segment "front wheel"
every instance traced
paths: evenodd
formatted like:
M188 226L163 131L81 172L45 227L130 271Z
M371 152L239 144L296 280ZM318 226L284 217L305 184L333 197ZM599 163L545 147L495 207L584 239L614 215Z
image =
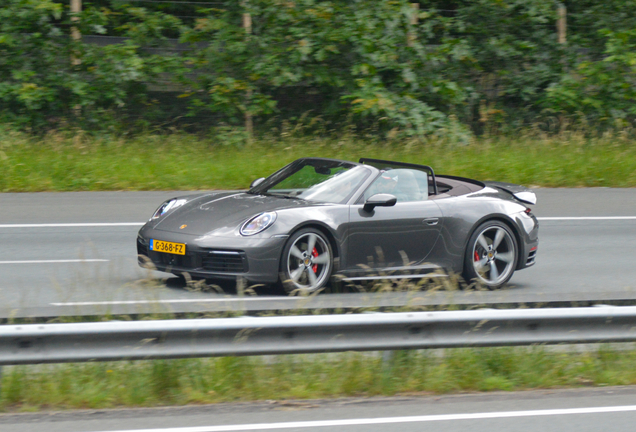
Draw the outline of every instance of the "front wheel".
M326 286L333 268L333 255L330 243L322 232L313 228L306 228L298 231L290 237L283 251L281 262L281 283L287 292L298 290L309 292L314 292Z
M518 246L514 235L507 225L499 221L488 221L479 226L470 239L467 246L464 265L464 277L468 282L475 281L484 285L490 289L498 289L510 280L516 267L518 258Z

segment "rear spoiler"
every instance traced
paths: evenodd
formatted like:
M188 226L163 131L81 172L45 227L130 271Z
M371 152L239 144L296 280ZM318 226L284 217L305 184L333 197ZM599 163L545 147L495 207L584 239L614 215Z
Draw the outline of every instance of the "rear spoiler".
M519 185L507 183L488 181L483 182L486 186L493 187L498 189L503 190L513 195L515 199L521 202L532 205L536 205L537 199L535 193L530 189L526 187Z

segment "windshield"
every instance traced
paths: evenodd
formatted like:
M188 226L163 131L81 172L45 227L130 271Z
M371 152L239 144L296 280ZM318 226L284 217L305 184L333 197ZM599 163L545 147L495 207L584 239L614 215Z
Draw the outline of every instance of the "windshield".
M288 197L300 198L309 201L331 203L341 203L350 198L368 176L370 172L367 168L349 163L337 161L313 159L304 159L291 164L269 178L264 183L270 183L262 188L257 187L259 193Z

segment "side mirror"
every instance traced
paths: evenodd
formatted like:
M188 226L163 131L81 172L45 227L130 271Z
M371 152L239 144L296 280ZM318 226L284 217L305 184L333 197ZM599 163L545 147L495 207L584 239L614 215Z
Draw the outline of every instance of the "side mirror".
M390 207L395 205L398 199L394 195L381 193L373 195L367 199L364 205L363 209L367 212L371 212L376 207Z
M327 167L322 167L314 167L314 171L318 174L325 175L330 175L331 173L331 169Z
M255 187L262 183L265 179L266 178L263 177L253 180L251 184L250 185L250 189L254 188Z

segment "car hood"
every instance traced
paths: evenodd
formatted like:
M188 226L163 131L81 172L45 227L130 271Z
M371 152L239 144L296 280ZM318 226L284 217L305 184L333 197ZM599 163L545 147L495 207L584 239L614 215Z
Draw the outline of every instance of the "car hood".
M239 227L250 218L261 213L269 211L277 211L292 208L308 207L326 205L321 203L314 203L299 199L291 198L285 198L267 195L258 195L241 192L212 195L206 195L194 198L181 207L164 216L153 228L159 230L194 235L204 235L218 230L227 235L236 234Z

